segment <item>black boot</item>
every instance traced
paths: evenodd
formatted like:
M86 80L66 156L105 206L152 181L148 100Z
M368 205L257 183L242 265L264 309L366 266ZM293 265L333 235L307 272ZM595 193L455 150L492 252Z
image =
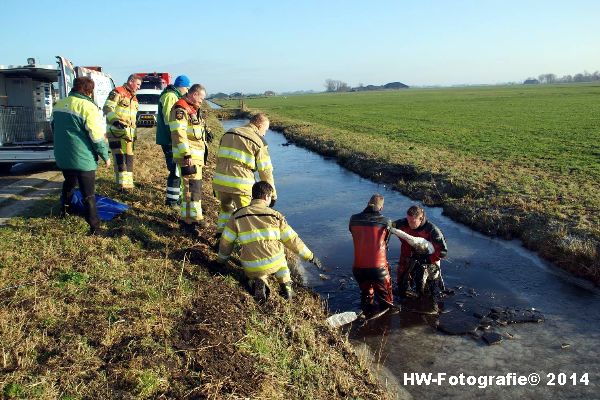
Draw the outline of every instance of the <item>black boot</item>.
M194 239L198 238L200 236L200 232L198 227L196 223L192 223L190 224L183 222L185 221L180 221L180 227L184 234Z
M220 245L220 241L222 234L221 232L217 232L215 235L215 243L212 248L213 248L214 251L218 252Z
M62 204L60 208L59 218L65 218L72 213L71 210L71 206L67 204Z
M166 200L165 203L166 206L176 209L179 209L180 207L180 205L178 201L168 200Z
M364 315L368 318L377 313L378 311L378 307L374 304L374 300L373 297L369 296L361 296L361 311L362 309Z
M100 220L97 214L96 200L94 195L88 196L83 199L85 218L90 227L89 234L92 235L97 235L101 234L100 224Z
M261 279L257 279L254 281L253 288L253 296L258 303L265 303L268 297L268 287L266 284L266 282Z
M294 293L291 282L286 282L288 283L281 283L280 286L281 294L285 299L290 300L294 297Z
M60 198L61 207L60 210L60 215L59 213L60 218L64 218L68 216L69 215L73 214L72 209L71 203L71 199L73 194L73 190L65 191L65 188L63 184L62 192Z
M99 226L97 227L90 227L88 234L90 236L106 236L106 231L100 227Z

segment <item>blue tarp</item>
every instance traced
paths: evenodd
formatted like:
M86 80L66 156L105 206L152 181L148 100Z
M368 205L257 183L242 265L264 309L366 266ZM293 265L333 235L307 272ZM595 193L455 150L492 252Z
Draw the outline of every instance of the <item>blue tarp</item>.
M129 206L106 197L95 194L98 217L103 221L110 221L115 217L126 211L130 208ZM73 194L70 203L72 212L83 215L84 213L83 199L80 190L76 189Z

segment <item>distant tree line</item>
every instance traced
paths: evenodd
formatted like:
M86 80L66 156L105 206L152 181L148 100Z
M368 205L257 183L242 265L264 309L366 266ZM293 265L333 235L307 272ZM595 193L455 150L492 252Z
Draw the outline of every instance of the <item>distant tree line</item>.
M338 80L328 79L325 82L325 87L327 92L343 92L350 91L350 86L346 83L342 81Z
M240 92L236 92L229 94L221 92L209 95L207 99L229 99L250 98L269 97L274 96L278 93L268 90L261 94L255 93L250 93L244 94Z
M527 78L524 83L531 84L536 84L538 83L543 84L564 83L583 82L587 82L600 81L600 71L595 71L594 73L590 73L586 71L573 75L566 75L559 77L552 73L548 73L539 75L537 79L533 77Z
M391 82L384 85L365 85L360 82L358 87L351 87L346 83L342 81L330 79L325 80L325 87L327 92L350 92L376 90L395 89L399 89L408 88L408 86L400 82Z

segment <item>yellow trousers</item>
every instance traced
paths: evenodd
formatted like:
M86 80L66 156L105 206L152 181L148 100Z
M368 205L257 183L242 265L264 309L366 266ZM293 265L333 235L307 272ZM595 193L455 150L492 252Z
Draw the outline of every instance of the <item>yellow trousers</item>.
M217 198L220 202L220 210L217 222L217 233L222 233L230 218L232 214L236 209L250 205L251 200L251 196L243 194L239 194L220 192L215 192Z

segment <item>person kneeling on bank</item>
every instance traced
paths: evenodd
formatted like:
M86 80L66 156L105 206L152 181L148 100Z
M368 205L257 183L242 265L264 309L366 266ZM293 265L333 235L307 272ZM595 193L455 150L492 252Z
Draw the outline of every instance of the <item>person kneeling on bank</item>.
M284 246L297 254L303 259L312 263L318 268L322 268L321 262L307 247L294 230L288 225L284 216L277 211L269 207L274 190L268 182L261 181L252 185L252 199L249 206L240 208L233 213L224 230L220 240L218 258L220 263L225 263L230 256L236 241L239 243L241 264L249 281L250 288L256 300L260 302L266 301L269 291L267 280L269 275L274 274L280 285L281 292L285 299L290 299L293 295L290 273L286 260Z

